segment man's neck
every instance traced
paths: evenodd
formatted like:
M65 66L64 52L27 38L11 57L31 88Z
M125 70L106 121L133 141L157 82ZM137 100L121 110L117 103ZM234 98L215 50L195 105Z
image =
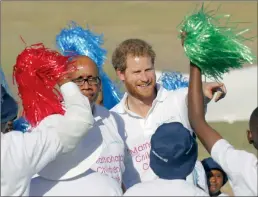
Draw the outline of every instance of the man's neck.
M156 92L154 92L153 96L149 98L144 100L140 100L130 95L129 94L126 100L126 105L129 110L135 113L144 118L146 117L148 113L152 106L152 104L154 100L156 97Z

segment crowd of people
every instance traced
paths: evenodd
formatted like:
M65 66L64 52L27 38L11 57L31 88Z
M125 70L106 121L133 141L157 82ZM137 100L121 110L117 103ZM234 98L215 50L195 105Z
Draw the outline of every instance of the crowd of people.
M76 34L78 26L71 26L64 31L70 32L73 38L58 40L57 47L73 54L67 65L67 69L72 66L75 70L70 71L66 77L58 81L64 104L65 111L64 115L56 114L46 117L36 126L24 133L10 129L9 123L17 117L18 110L17 103L1 84L1 196L155 196L227 196L220 190L228 180L235 196L257 196L257 156L242 150L236 149L206 122L205 115L209 102L216 96L215 101L222 99L226 96L226 89L223 83L211 82L202 82L200 69L194 63L189 63L190 74L189 87L169 91L156 81L155 68L156 53L149 43L141 39L128 39L122 42L117 46L112 55L112 64L119 79L123 82L126 91L120 101L110 110L105 107L105 100L112 96L103 92L103 73L102 66L106 58L106 53L102 46L102 41L97 42L94 38L101 39L93 32L81 34ZM249 123L250 130L246 133L248 140L257 150L258 146L258 107L252 113ZM201 161L198 159L198 152L197 137L212 156ZM87 40L88 46L85 53L78 53L75 41L81 39ZM89 28L83 31L90 32Z

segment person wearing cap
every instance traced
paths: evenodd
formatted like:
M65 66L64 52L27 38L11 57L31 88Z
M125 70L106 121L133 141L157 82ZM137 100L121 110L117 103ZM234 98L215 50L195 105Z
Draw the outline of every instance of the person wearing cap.
M227 183L228 179L226 174L223 170L220 165L219 165L210 157L202 160L202 164L206 172L209 189L209 192L210 196L215 196L213 197L220 196L229 196L226 194L221 192L221 188Z
M257 182L258 170L258 163L257 158L255 155L243 150L236 149L215 130L206 122L204 114L203 98L202 91L201 74L201 70L197 66L190 62L190 80L188 98L189 119L194 130L200 140L213 159L220 165L227 175L232 189L235 196L257 196L258 194ZM250 131L248 131L248 141L253 144L256 149L258 140L254 137L257 136L258 122L258 107L253 112L250 118L249 123Z
M88 99L83 96L77 86L68 79L61 79L58 83L66 105L67 107L66 112L63 116L58 114L48 116L41 121L36 127L32 128L31 132L21 133L23 132L9 132L5 134L1 133L1 196L28 196L29 192L31 178L49 163L55 159L59 154L68 152L73 150L79 142L82 137L86 135L93 124L93 118L90 109L90 105ZM17 116L18 108L17 104L13 98L6 92L5 88L1 84L1 130L5 128L8 121L12 120ZM81 119L82 116L86 118Z
M154 180L136 184L127 190L124 196L210 196L201 189L186 181L186 177L193 171L197 158L198 152L198 148L197 143L193 137L190 133L181 123L177 122L171 123L166 123L159 126L153 135L151 139L150 164L151 168L158 178Z

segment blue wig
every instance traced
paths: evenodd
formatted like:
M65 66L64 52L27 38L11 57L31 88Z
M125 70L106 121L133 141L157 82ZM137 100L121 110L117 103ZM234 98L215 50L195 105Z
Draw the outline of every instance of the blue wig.
M165 89L170 90L174 90L182 88L184 88L188 87L189 83L189 82L186 77L184 77L181 73L177 72L163 72L161 76L160 77L157 82L161 84Z
M103 69L103 65L106 59L107 51L101 47L104 43L103 38L103 34L98 35L91 31L88 27L84 29L78 25L74 22L70 22L72 23L66 28L62 29L60 33L56 37L56 43L58 48L63 55L78 56L86 56L93 60L97 66L99 70L102 83L103 99L104 106L108 109L110 109L118 103L122 99L122 94L118 85L110 79L106 74Z

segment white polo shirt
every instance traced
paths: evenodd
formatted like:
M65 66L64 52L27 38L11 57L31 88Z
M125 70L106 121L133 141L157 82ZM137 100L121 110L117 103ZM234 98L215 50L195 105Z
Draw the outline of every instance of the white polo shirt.
M52 195L57 194L61 196L66 195L68 190L76 190L81 191L80 195L88 195L87 191L84 188L86 183L84 181L89 179L84 178L93 172L97 172L107 176L116 181L118 186L121 187L122 181L122 175L124 171L124 143L118 133L116 122L110 112L105 108L95 104L94 111L94 117L95 121L93 127L85 138L81 142L74 151L60 156L54 161L47 165L39 174L41 177L34 178L31 183L32 190L31 191L31 195ZM94 160L94 164L90 167L92 169L84 168L84 162L88 160L89 155L100 147L102 145L100 156ZM97 185L99 190L101 189L101 185ZM40 189L44 193L37 193ZM53 187L49 188L49 185L54 185Z
M188 89L186 88L179 89L175 91L168 91L158 84L157 85L158 90L157 95L147 116L143 118L136 114L128 110L125 104L127 96L127 92L121 101L111 110L118 124L118 128L120 135L126 144L125 166L126 166L125 172L123 177L123 181L127 189L137 183L153 180L157 178L150 168L149 164L150 140L152 135L161 124L169 122L181 122L191 133L193 132L188 119L187 98ZM202 169L196 171L199 177L198 182L199 186L204 186L203 190L208 191L208 190L205 172L202 166L198 164L198 169ZM193 181L193 174L188 177L188 181Z
M1 134L1 196L28 196L31 178L49 163L55 159L60 154L74 149L81 139L89 130L92 126L93 122L93 117L88 99L83 96L76 84L70 82L61 86L60 90L64 98L66 107L67 109L65 115L56 114L48 116L41 121L38 126L32 129L32 132L27 132L25 133L12 131L5 134Z
M257 191L258 187L257 186L258 168L257 157L252 154L242 150L237 150L230 144L224 139L220 139L222 140L217 141L212 148L211 153L212 158L220 165L227 175L234 194L236 196L257 196Z
M156 180L139 183L135 185L130 188L125 192L124 196L210 196L202 190L198 188L192 184L184 180L174 180L156 179Z

